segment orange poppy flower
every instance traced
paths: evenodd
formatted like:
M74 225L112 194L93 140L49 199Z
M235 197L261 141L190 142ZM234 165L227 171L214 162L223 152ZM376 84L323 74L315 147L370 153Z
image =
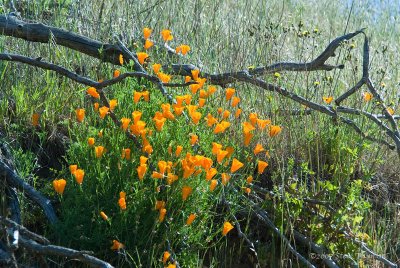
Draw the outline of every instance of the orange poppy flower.
M140 156L140 164L142 165L146 164L146 163L148 159L148 158L144 156Z
M189 196L192 192L192 188L189 186L183 186L182 191L182 200L185 201L186 201Z
M146 27L144 28L143 29L143 36L146 41L150 36L152 32L152 29Z
M121 53L119 56L119 62L122 66L124 62L124 60L123 56Z
M168 185L172 185L174 182L178 180L178 176L172 173L168 173L167 176L166 180Z
M192 114L190 115L193 122L193 123L197 125L199 122L201 118L202 114L199 112L192 112L194 113L190 113Z
M237 109L235 113L235 118L238 118L240 115L242 111L241 109Z
M234 152L236 150L232 147L228 146L227 148L226 146L226 151L228 151L228 155L225 157L229 158Z
M197 92L201 87L201 85L199 84L191 84L189 87L193 95L195 95Z
M121 158L123 159L130 160L131 158L131 150L128 148L122 150Z
M243 129L243 133L249 133L254 130L255 130L255 128L251 123L246 121L247 122L242 123Z
M103 130L100 130L98 133L98 137L101 138L103 137Z
M207 157L203 157L202 162L201 160L201 165L205 170L209 170L212 166L213 165L213 161L212 159Z
M157 131L161 132L164 125L166 121L166 118L162 117L161 119L153 119L155 122L155 124Z
M202 89L201 89L199 93L199 98L206 99L208 96L208 92L206 90Z
M164 175L163 174L156 171L153 171L152 175L151 176L152 178L157 179L163 179L164 177Z
M257 113L250 113L249 118L250 121L253 126L254 126L256 125L258 116Z
M268 163L260 160L258 162L258 173L261 174L263 173L266 167L268 167Z
M180 116L183 112L185 108L186 107L182 107L177 104L173 104L172 106L173 106L174 113L178 116Z
M227 156L228 152L229 151L222 150L220 149L217 153L217 162L221 164L224 158Z
M214 134L216 134L225 132L226 129L231 125L230 123L226 121L222 121L221 123L217 124L214 130Z
M141 164L137 167L137 171L139 180L143 180L145 174L147 170L147 165L145 164Z
M253 139L254 134L250 133L252 132L246 132L248 133L244 133L244 145L247 146L250 144L252 137Z
M258 143L255 147L253 151L255 155L256 155L261 152L265 150L262 145Z
M235 172L244 166L244 164L235 158L234 158L232 162L231 169L231 173L234 173Z
M184 82L187 83L191 81L192 80L191 76L185 76L185 78Z
M181 45L176 48L176 52L177 54L180 53L183 55L186 55L190 50L190 46L183 44Z
M191 70L191 73L194 80L197 80L199 77L200 70L198 69L194 69L196 70Z
M107 115L109 111L109 107L104 106L100 108L99 107L100 118L103 119L104 119L106 115Z
M95 148L95 152L96 158L101 158L105 152L105 148L102 146L96 146Z
M161 32L162 37L165 42L167 42L173 40L173 36L171 31L167 29L163 29Z
M87 90L87 94L88 94L94 98L98 98L96 99L100 98L100 96L96 89L97 88L91 87L90 86Z
M165 207L165 201L163 201L157 200L155 205L155 209L158 210L159 210Z
M96 111L100 110L99 109L99 103L97 102L96 101L93 105L93 109Z
M124 248L125 247L124 244L123 244L116 240L113 240L113 244L111 248L113 250L119 250Z
M121 72L119 72L121 71L117 69L115 70L114 70L113 74L113 78L115 78L119 77Z
M163 254L162 260L165 265L168 261L171 255L168 251L165 251Z
M78 166L76 165L70 165L69 168L71 174L73 174L78 168Z
M144 141L142 151L147 153L150 154L153 152L153 148L147 140L146 144Z
M222 115L222 118L225 119L229 117L230 113L228 110L225 110Z
M103 220L107 221L108 220L108 216L102 211L101 210L100 215L103 219Z
M95 138L91 137L89 137L88 140L88 144L90 147L94 145L95 141Z
M121 210L126 210L126 202L125 198L120 198L118 201L118 205L120 206Z
M229 222L224 222L222 231L222 235L225 236L234 228L233 225Z
M183 105L183 101L184 101L186 97L184 96L177 95L175 98L177 103L176 102L177 107L182 107Z
M218 181L214 179L212 181L211 179L210 186L210 190L211 192L215 190L216 186L218 185Z
M249 195L251 193L251 189L247 187L243 187L243 189L245 192L245 193Z
M165 208L161 208L163 209L160 209L159 214L159 222L163 222L164 221L167 210Z
M210 169L206 171L206 180L208 181L212 179L218 172L217 169L213 168L210 168Z
M225 96L227 101L229 101L235 93L235 89L231 88L227 88L225 91Z
M125 131L126 131L128 127L131 120L130 118L121 118L121 128Z
M183 168L183 173L182 177L185 179L189 178L195 171L195 168L191 166L187 165L184 165Z
M332 96L327 97L325 96L324 95L323 100L325 103L330 104L332 102L333 98Z
M109 105L110 111L113 111L117 105L118 103L119 102L115 99L111 99L109 102Z
M214 86L209 86L208 89L208 95L210 96L211 95L217 91L217 88Z
M269 135L270 137L274 137L280 133L282 129L281 127L276 125L272 125L271 127L270 125Z
M78 122L83 122L85 115L85 109L76 109L76 118Z
M143 130L144 131L146 124L144 121L138 120L140 121L138 121L130 126L130 129L133 134L138 136L138 135L142 134Z
M137 123L141 118L142 114L143 113L139 111L136 111L132 112L132 117L134 121L134 123Z
M210 127L217 123L219 121L209 113L205 118L206 121L208 126ZM222 128L222 125L221 126Z
M187 224L188 226L192 224L196 217L196 214L192 213L193 214L190 214L186 222L186 226Z
M238 97L233 97L232 100L231 106L234 107L236 107L239 103L241 99Z
M190 116L191 115L198 109L198 106L196 105L187 105L187 107L186 107Z
M142 97L142 93L140 92L134 91L133 96L134 103L138 103L139 102L141 97Z
M363 95L364 100L367 102L369 102L373 97L373 95L372 94L368 92L364 92Z
M171 79L171 76L168 75L164 73L160 72L158 72L157 75L160 80L164 83L168 83Z
M190 144L193 146L198 140L198 136L194 134L191 134L190 137Z
M77 169L73 174L77 183L80 184L82 184L85 173L84 170L80 169Z
M148 50L150 48L155 44L151 41L147 39L146 38L144 45L144 49Z
M246 178L246 182L249 184L251 184L253 180L253 177L251 176L249 176Z
M65 189L66 184L66 180L64 179L56 179L58 180L53 180L53 187L56 192L61 195L62 195Z
M184 100L186 104L186 105L190 105L192 100L192 95L188 94L189 95L184 95L185 100Z
M224 186L226 186L229 181L231 177L230 175L226 173L222 173L221 176L221 181Z
M218 143L214 142L212 142L212 154L217 155L220 150L222 149L222 145Z
M393 116L395 112L395 110L393 108L389 107L388 106L387 111L388 113Z
M199 107L204 107L206 103L206 99L202 98L199 98Z
M167 168L167 162L162 160L161 159L158 163L158 167L161 174L164 174Z
M256 119L257 124L260 129L264 129L267 125L271 124L271 120L267 119L264 120L260 119Z
M141 64L143 65L145 61L149 56L147 53L143 52L140 52L136 53L138 60L140 63Z
M170 109L170 104L166 103L168 104L161 104L161 107L163 111L162 115L166 118L172 120L176 119L175 118L175 116L173 114Z
M155 74L158 74L162 66L161 64L157 63L155 65L154 63L152 67Z

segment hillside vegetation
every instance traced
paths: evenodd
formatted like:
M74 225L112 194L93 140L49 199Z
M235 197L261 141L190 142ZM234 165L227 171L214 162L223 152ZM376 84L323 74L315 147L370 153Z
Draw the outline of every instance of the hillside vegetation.
M98 257L97 266L134 267L386 267L400 265L400 139L397 126L400 108L398 57L400 30L400 6L392 1L238 1L179 1L48 0L32 1L21 0L0 2L0 12L27 23L39 22L112 45L114 52L100 48L99 59L61 45L56 35L51 34L44 44L0 34L0 96L1 226L15 226L4 218L10 218L48 240L28 237L42 244L49 243L84 252L70 256L34 250L21 238L19 250L12 246L14 237L4 228L0 229L0 266L9 257L8 265L86 267L89 254ZM12 173L51 201L52 208L43 209L27 190L10 183ZM312 62L321 55L328 55L327 60L318 65L287 67L293 63ZM362 86L339 102L340 96L361 82Z

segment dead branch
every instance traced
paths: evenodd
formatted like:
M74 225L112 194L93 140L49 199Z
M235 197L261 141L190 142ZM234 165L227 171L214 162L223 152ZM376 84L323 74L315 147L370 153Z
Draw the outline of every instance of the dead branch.
M313 252L324 256L323 260L326 265L330 268L339 268L339 267L330 256L326 254L326 250L322 247L319 245L315 243L309 238L299 232L295 230L293 231L294 237L300 244L305 245L313 251Z
M37 203L41 207L50 223L55 224L57 221L57 217L52 206L50 201L37 191L30 185L17 175L15 171L14 171L6 164L0 159L0 176L5 178L9 186L16 187L21 191L30 199Z
M9 227L7 228L12 228L17 230L23 235L39 243L47 245L50 244L50 241L46 238L30 231L23 226L14 221L11 220L6 218L7 217L0 216L0 223L3 225Z
M125 56L123 52L115 45L103 43L96 40L92 39L61 29L55 27L51 27L41 23L31 23L20 20L15 16L11 15L0 15L0 33L3 35L19 38L29 41L35 42L48 43L52 38L58 44L72 49L78 51L106 62L109 62L119 66L119 55L122 54ZM129 56L124 58L129 59Z
M83 252L63 247L52 245L42 245L32 240L28 240L21 237L19 242L22 247L28 249L26 250L32 251L40 255L51 255L65 257L71 259L76 259L80 261L93 267L100 267L109 268L113 267L108 263L90 255L85 252Z
M68 248L52 245L50 243L48 239L42 236L32 232L15 222L0 215L0 226L6 226L8 231L8 236L12 239L12 243L4 249L0 247L0 262L10 262L11 257L7 250L10 250L18 248L23 248L34 252L39 255L44 256L52 255L72 259L76 259L84 263L93 267L101 267L110 268L114 266L95 257L91 256L92 252L84 251L79 251Z

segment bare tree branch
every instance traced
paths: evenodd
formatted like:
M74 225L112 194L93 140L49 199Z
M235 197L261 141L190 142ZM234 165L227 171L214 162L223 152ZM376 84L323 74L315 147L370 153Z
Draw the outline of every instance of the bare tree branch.
M21 178L7 165L0 159L0 176L5 178L7 182L10 186L18 188L21 191L30 199L37 203L43 210L48 220L53 224L57 222L57 217L52 206L50 201L32 187Z

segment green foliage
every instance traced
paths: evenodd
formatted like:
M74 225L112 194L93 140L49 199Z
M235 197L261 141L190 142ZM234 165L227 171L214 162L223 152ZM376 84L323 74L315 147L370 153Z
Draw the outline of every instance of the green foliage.
M147 172L142 182L138 178L137 169L142 153L108 115L103 121L93 109L93 99L84 96L86 90L51 72L0 62L0 121L11 140L29 127L32 113L40 113L40 127L35 130L41 147L56 129L68 133L70 140L66 161L86 170L83 185L78 185L66 166L56 176L67 179L67 186L62 196L55 194L50 181L38 185L56 201L61 221L48 234L64 245L94 251L119 266L160 266L161 253L170 249L183 267L195 267L207 262L213 267L233 266L236 247L230 247L229 239L221 238L222 222L232 220L231 215L249 208L241 203L241 189L248 187L246 177L254 174L257 167L252 150L258 140L268 149L271 156L266 174L255 176L254 184L272 189L272 194L267 194L262 203L282 232L288 234L293 229L300 230L335 254L347 255L342 264L347 266L360 255L359 249L345 238L342 231L353 231L350 235L364 241L383 254L393 254L393 243L389 234L396 234L399 226L386 223L395 218L396 210L385 209L385 216L374 210L366 198L371 189L370 180L382 167L389 166L387 149L366 141L350 129L320 114L292 116L286 111L306 109L276 94L234 84L244 112L241 119L224 133L215 135L203 122L197 126L182 116L166 122L161 132L155 131L154 114L166 100L151 84L143 80L130 79L106 89L107 98L119 100L115 112L117 118L130 117L133 110L143 111L142 118L154 133L147 138L154 150L149 160ZM217 73L260 66L282 60L307 61L322 51L329 39L343 33L348 9L344 3L298 1L282 4L278 1L267 2L247 1L226 2L212 1L159 1L149 9L149 1L138 2L133 9L127 1L104 1L104 7L91 1L21 1L23 17L40 21L107 41L115 34L125 33L129 47L142 51L139 40L143 26L154 27L153 37L157 40L159 31L164 27L172 28L175 39L172 46L187 42L193 49L186 58L172 59L172 62L204 64L208 71ZM389 4L381 7L381 19L373 22L368 9L356 2L345 31L351 31L367 26L375 52L371 67L372 78L378 84L384 81L386 85L380 88L390 106L398 109L396 81L399 77L396 64L398 30L391 21L390 14L395 8ZM323 96L337 97L360 78L360 40L351 40L343 43L336 60L347 67L340 71L291 74L283 73L266 78L269 82L279 84L318 103L323 103ZM235 148L234 156L246 165L233 176L227 187L222 187L220 174L216 177L221 184L211 193L204 172L187 180L180 178L170 186L164 180L150 178L160 160L179 162L174 153L177 145L183 145L182 158L188 152L213 158L220 173L229 171L230 166L218 165L211 153L212 141ZM23 54L38 55L94 78L110 78L112 71L109 66L56 45L31 46L16 40L1 37L0 48ZM258 234L251 215L241 222L243 231L255 240L263 240L257 246L261 262L275 266L286 257L276 238L264 239L269 233ZM257 129L250 148L243 146L241 124L253 111L263 118L271 118L274 124L283 126L282 136L273 140ZM29 176L36 166L32 153L16 149L18 170L22 176ZM226 106L223 92L221 88L212 99L207 100L207 106L200 109L204 118L209 112L217 117L217 107ZM361 101L364 88L344 104L375 113L377 103ZM363 118L350 117L369 135L380 138L385 136ZM151 101L133 104L132 91L150 90ZM153 48L150 62L171 63L164 50ZM96 158L94 150L86 141L90 136L96 139L95 146L102 145L108 151L100 158ZM167 201L167 216L161 224L155 205L157 200ZM193 192L187 201L182 201L181 190L184 185L192 186ZM86 108L84 123L76 123L75 108ZM115 239L125 244L125 249L118 253L109 249ZM118 204L120 191L126 192L127 210L121 210ZM186 219L192 212L198 215L192 225L185 226ZM173 96L188 94L187 89L169 89ZM131 148L131 160L120 158L124 148ZM190 134L199 135L199 142L193 146L189 145ZM221 208L221 199L229 200L230 211ZM173 172L182 176L182 165L178 163ZM14 100L17 109L10 114L10 104ZM108 222L101 218L100 210L109 216ZM129 70L134 66L131 61L121 72ZM325 10L326 14L319 16L317 10ZM312 204L313 199L322 204ZM97 137L101 130L104 137ZM172 147L172 156L167 150Z

